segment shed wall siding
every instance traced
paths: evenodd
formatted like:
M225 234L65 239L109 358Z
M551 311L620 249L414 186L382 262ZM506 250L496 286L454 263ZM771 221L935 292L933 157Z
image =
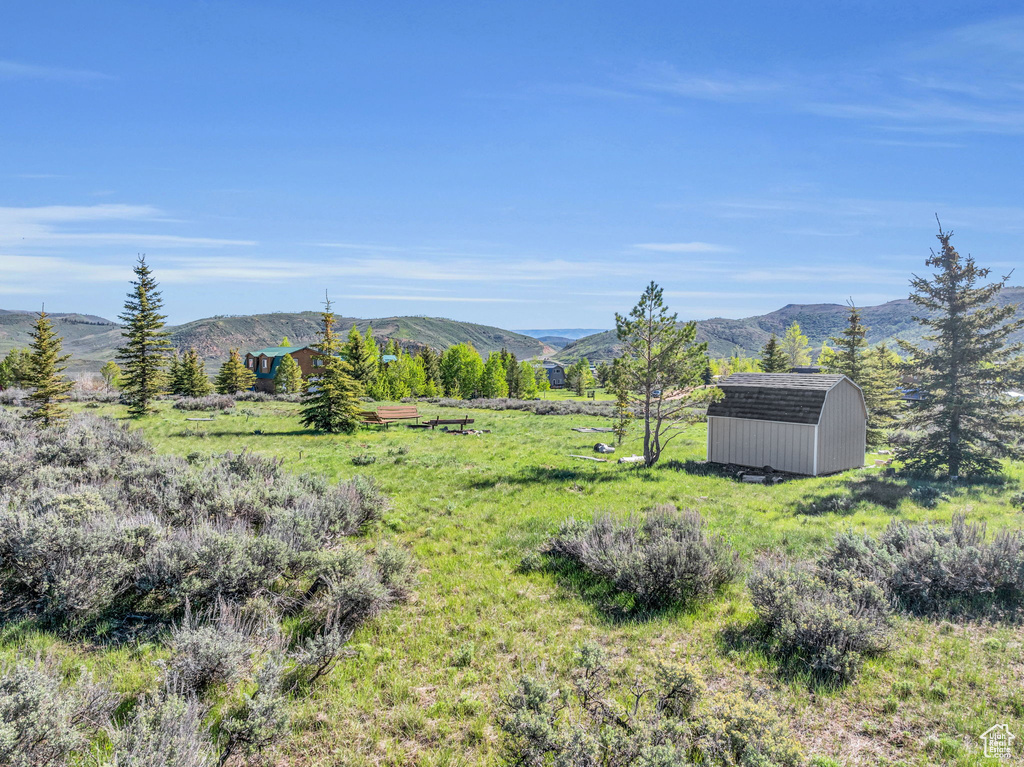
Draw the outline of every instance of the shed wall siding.
M864 466L866 443L866 414L861 393L852 382L845 380L829 391L822 412L819 428L818 453L818 474L828 474Z
M774 469L801 474L812 474L814 470L815 438L815 425L760 421L723 417L708 417L708 459L715 462L728 463L758 468L769 465Z

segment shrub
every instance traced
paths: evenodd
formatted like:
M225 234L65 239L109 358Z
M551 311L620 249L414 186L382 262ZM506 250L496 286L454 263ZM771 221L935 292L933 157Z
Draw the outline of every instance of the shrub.
M61 673L53 662L37 660L33 663L23 662L0 669L0 764L16 767L34 767L51 764L63 765L70 754L84 749L93 733L106 725L114 708L115 697L94 682L83 673L71 685L61 685Z
M139 701L130 720L116 727L106 724L105 692L95 692L83 682L61 687L58 674L22 666L0 673L0 764L63 764L63 754L83 749L95 729L105 728L113 751L107 766L210 766L233 754L255 755L284 730L288 678L315 680L344 656L344 647L355 628L411 593L414 565L406 550L382 542L373 550L352 540L388 508L388 500L369 479L358 478L333 485L321 476L287 474L279 461L246 453L184 459L155 455L140 435L108 420L77 416L61 430L41 429L0 409L0 592L4 597L0 616L33 615L66 631L114 630L143 613L154 632L165 623L170 651L166 688ZM208 718L219 723L214 735L202 724ZM205 706L212 698L222 710L212 714Z
M235 399L226 395L213 394L200 397L180 397L174 404L172 408L185 411L201 411L228 410L235 407Z
M663 767L692 764L720 767L739 765L763 767L793 767L804 764L804 756L781 719L772 709L742 693L720 693L704 699L704 682L694 668L686 663L663 667L652 681L638 679L626 695L624 705L611 692L611 674L602 652L594 646L583 646L569 675L570 689L560 689L545 680L524 674L502 701L499 723L505 734L505 749L511 763L526 765L587 765Z
M849 568L877 582L907 611L917 614L952 614L990 611L994 608L1017 610L1024 602L1024 533L1004 530L988 541L984 523L968 523L964 515L956 515L949 526L930 524L909 525L898 521L893 521L878 539L849 533L838 536L824 563L832 567Z
M737 577L740 567L739 556L723 539L708 533L703 518L694 511L681 511L671 506L660 506L651 510L644 519L632 518L617 520L608 515L599 515L590 524L570 519L546 545L546 553L567 558L592 573L608 580L618 590L632 595L637 607L652 609L708 598Z
M165 689L144 698L136 705L130 719L110 733L111 755L103 767L214 767L220 764L216 748L203 724L205 710L196 697Z
M213 685L233 682L245 673L254 645L251 628L241 619L239 611L228 603L222 602L214 618L207 623L187 611L184 621L172 630L169 646L174 654L170 662L171 676L180 690L193 695L200 695Z
M0 405L4 405L14 407L21 407L27 405L28 397L31 392L25 389L10 388L8 389L0 390Z
M496 398L490 399L480 398L467 400L433 397L422 400L442 407L460 409L486 409L499 411L512 410L531 412L537 415L577 415L607 417L612 417L614 413L614 402L582 402L563 400L522 400L506 398ZM410 398L402 401L417 401Z
M360 454L352 457L351 463L356 466L365 466L374 464L377 460L376 456L369 454Z
M876 583L850 570L831 570L806 563L794 563L781 559L764 557L758 561L748 581L752 603L778 654L787 659L797 656L816 675L845 682L855 676L864 656L884 651L888 646L891 611L883 591Z

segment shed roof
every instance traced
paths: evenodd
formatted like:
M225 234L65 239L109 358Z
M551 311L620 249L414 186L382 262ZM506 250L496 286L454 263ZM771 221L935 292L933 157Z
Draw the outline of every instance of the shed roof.
M817 424L828 392L847 377L840 375L759 373L741 373L732 375L717 384L725 394L722 400L709 406L707 416L713 416L804 424Z

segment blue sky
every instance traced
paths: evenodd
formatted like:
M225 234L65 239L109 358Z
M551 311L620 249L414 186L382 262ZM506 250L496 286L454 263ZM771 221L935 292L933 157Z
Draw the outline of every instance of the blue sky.
M628 311L648 280L655 279L682 318L744 317L794 303L855 301L863 306L905 296L910 271L923 269L938 213L960 247L1000 273L1023 264L1024 15L1014 3L820 2L740 3L147 2L55 3L6 4L0 38L0 307L118 314L136 254L145 253L163 287L171 322L219 314L316 309L328 289L340 315L367 317L411 314L450 317L509 327L612 327L614 311Z

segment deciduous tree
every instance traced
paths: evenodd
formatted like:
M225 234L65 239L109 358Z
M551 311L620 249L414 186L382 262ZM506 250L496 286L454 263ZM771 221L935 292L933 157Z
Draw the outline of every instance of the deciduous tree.
M491 352L484 366L479 386L480 395L485 398L499 398L509 396L509 391L504 364L500 353Z
M121 371L117 363L112 360L108 360L101 368L100 373L108 390L118 389L120 386Z
M810 365L810 348L807 336L803 334L798 322L794 321L787 329L782 341L782 349L788 360L791 368Z

